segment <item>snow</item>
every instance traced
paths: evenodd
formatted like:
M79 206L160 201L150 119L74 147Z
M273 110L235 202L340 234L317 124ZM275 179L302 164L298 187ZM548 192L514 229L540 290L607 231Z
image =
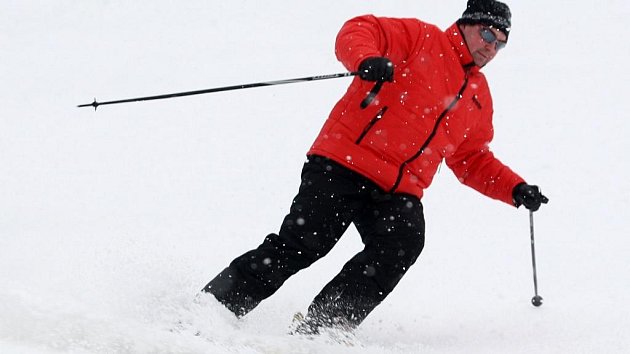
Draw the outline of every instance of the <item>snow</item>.
M442 168L423 200L428 234L423 254L388 299L367 318L350 347L325 338L310 340L286 335L295 311L304 311L318 291L362 245L353 227L326 258L290 279L277 293L240 321L208 298L193 302L198 291L234 257L257 245L269 232L276 232L299 185L299 173L306 152L333 104L344 93L350 78L236 91L159 101L78 109L76 105L90 102L246 83L343 72L332 51L336 32L344 21L360 13L420 18L446 28L463 12L465 1L310 2L202 1L4 1L0 5L0 286L0 353L627 353L630 349L630 312L629 169L627 165L629 122L626 103L630 47L623 35L630 8L626 0L610 0L597 4L585 1L512 1L513 27L508 47L484 70L493 91L495 107L495 154L531 182L540 185L552 202L535 214L539 290L545 301L539 309L529 304L533 293L528 214L482 196L460 184L447 168Z

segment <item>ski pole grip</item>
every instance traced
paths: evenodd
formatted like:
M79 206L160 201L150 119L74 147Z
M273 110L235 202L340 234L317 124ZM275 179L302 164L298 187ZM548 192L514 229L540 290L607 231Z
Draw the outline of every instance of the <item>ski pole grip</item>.
M363 110L364 109L372 103L378 93L381 89L384 82L385 81L377 81L377 82L372 89L368 94L365 99L361 102L360 106Z
M542 204L546 204L550 201L549 200L546 196L542 194L542 190L539 190L541 198L541 202Z

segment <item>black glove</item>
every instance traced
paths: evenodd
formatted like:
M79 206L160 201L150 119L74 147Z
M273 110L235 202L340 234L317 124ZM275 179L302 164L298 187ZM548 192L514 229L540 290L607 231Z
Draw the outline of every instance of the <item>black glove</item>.
M523 182L514 187L512 193L514 204L517 208L523 205L528 209L532 211L536 211L540 208L541 204L545 204L550 200L543 195L540 191L539 187L534 185L529 185Z
M394 74L394 67L392 62L388 58L382 57L369 57L361 62L359 66L359 77L364 80L369 81L385 81L392 82Z

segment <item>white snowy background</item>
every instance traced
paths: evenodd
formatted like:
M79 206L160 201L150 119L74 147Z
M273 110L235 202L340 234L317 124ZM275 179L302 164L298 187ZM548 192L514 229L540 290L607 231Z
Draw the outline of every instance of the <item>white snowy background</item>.
M299 185L299 174L307 150L332 107L351 81L344 79L261 88L158 101L78 109L77 104L114 99L346 71L334 57L334 37L345 20L360 14L419 18L446 28L461 15L465 0L317 1L253 1L1 0L0 9L0 353L630 353L630 194L628 89L630 46L627 36L628 0L576 1L512 0L513 28L508 47L484 70L494 93L496 137L492 147L499 158L542 189L552 201L535 214L539 291L545 300L543 307L534 308L528 213L486 198L459 184L447 167L443 167L423 200L427 219L426 247L419 260L388 299L366 319L351 347L323 338L314 341L286 335L294 312L304 310L319 290L362 245L352 227L329 256L289 280L282 289L239 322L213 303L192 304L195 294L234 257L258 245L267 233L276 232ZM191 327L172 332L179 320Z

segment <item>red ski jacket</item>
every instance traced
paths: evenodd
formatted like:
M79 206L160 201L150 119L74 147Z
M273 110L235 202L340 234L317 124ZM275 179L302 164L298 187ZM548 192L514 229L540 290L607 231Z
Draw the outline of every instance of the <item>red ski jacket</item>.
M389 58L395 66L394 81L385 83L373 102L363 110L359 105L375 84L355 77L345 94L335 106L308 154L325 156L368 178L385 190L395 193L406 193L422 198L423 190L429 186L443 159L460 181L487 196L513 205L512 189L524 180L496 158L487 146L493 138L492 114L493 110L492 99L486 79L476 66L456 23L443 32L433 25L414 19L382 18L366 15L345 22L337 37L335 54L348 70L356 72L361 61L369 57L382 56Z

